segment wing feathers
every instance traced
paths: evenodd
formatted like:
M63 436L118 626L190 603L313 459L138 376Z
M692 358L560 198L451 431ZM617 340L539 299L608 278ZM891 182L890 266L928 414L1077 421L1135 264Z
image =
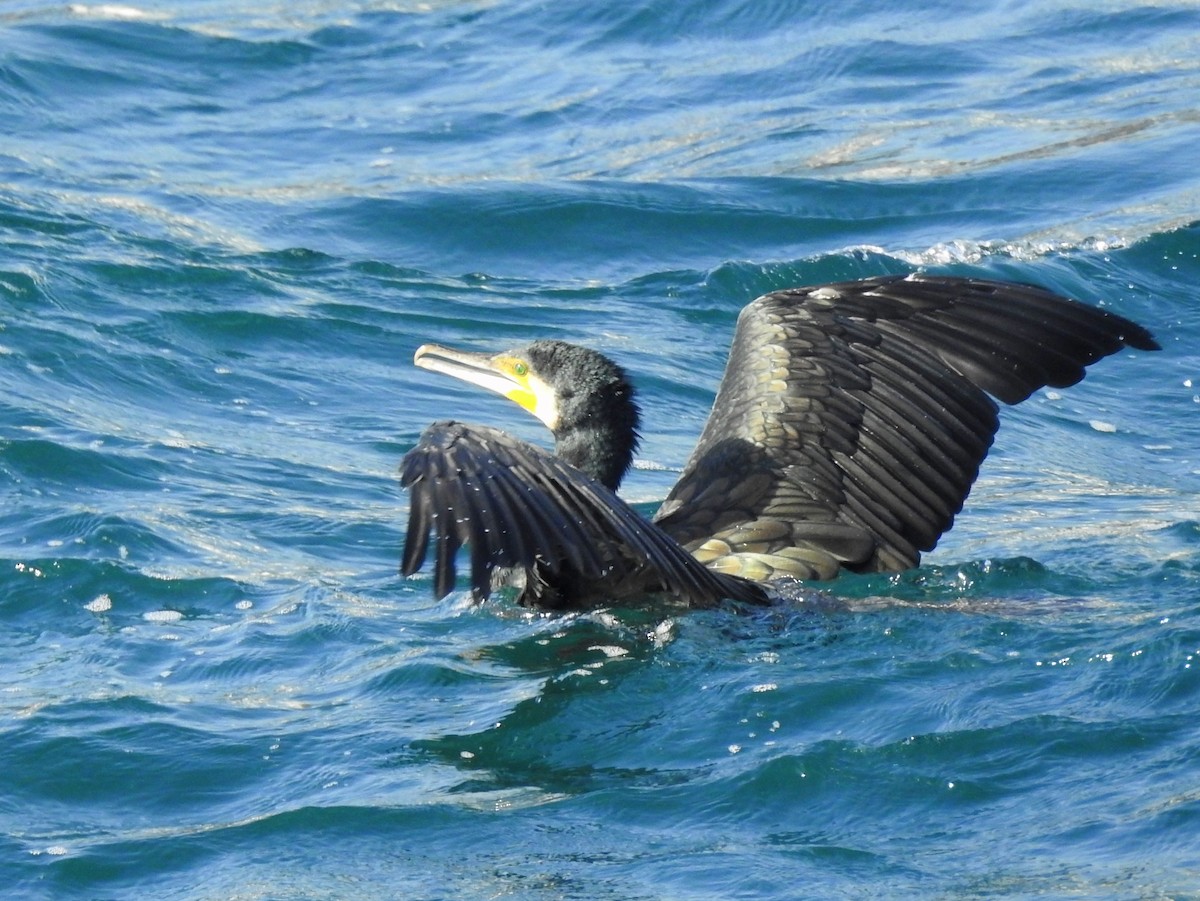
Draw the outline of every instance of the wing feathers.
M558 458L494 429L443 421L430 426L401 465L401 482L411 493L409 528L401 570L409 576L425 562L429 533L435 538L434 591L439 598L453 590L456 576L455 557L464 544L470 553L471 589L480 600L490 594L497 571L516 569L525 573L522 601L547 606L575 606L612 600L624 594L666 591L695 606L712 606L725 597L759 603L766 597L759 587L738 578L710 571L659 529L638 515L612 492Z
M885 277L777 292L759 298L741 312L728 365L710 419L676 489L668 497L655 521L690 547L721 548L740 559L748 550L777 555L791 547L835 554L848 569L896 570L917 564L920 551L931 549L959 512L998 428L997 399L1015 404L1043 386L1067 387L1082 378L1086 366L1126 345L1150 351L1159 347L1147 330L1112 313L1069 300L1033 286L974 279L914 275ZM767 543L741 544L737 538L743 523L764 520L791 523L790 535ZM754 492L736 491L741 519L719 515L726 495L704 486L735 482L739 476L756 480Z

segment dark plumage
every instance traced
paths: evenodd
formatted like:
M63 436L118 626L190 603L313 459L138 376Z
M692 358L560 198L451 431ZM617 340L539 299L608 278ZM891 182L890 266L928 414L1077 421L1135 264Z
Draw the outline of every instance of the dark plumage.
M763 584L779 578L826 579L842 571L906 570L952 526L999 426L995 397L1011 405L1044 386L1066 387L1082 379L1085 366L1125 346L1154 351L1159 347L1148 331L1120 316L1022 284L912 274L774 292L757 299L742 311L712 414L681 477L650 524L614 494L636 450L639 417L632 387L621 368L593 350L546 340L494 357L426 345L417 352L416 363L505 394L544 420L556 439L556 457L494 429L444 421L430 426L402 464L402 482L413 498L402 570L408 575L422 566L431 533L437 541L434 592L441 597L454 587L456 551L469 545L473 593L486 598L499 571L516 571L523 604L571 608L661 590L695 606L711 606L723 598L764 601Z

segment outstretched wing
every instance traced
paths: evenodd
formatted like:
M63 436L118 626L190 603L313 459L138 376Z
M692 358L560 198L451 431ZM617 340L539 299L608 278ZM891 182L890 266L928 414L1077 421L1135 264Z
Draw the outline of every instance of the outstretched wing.
M1013 405L1043 386L1065 387L1080 381L1087 365L1126 346L1152 351L1159 346L1145 329L1121 317L1031 286L974 279L912 275L878 278L776 292L759 298L742 310L726 370L710 418L682 476L654 520L712 568L762 581L777 577L830 578L842 568L858 571L902 570L917 565L921 551L930 550L961 508L998 427L998 407L989 395Z
M666 591L695 606L712 606L725 597L760 603L766 597L759 586L709 570L662 531L633 510L613 492L559 458L496 429L447 421L432 424L401 463L401 482L410 492L410 512L402 569L406 576L418 570L426 558L430 534L435 538L434 593L443 598L455 585L457 551L465 543L470 553L472 590L477 598L486 598L492 588L494 570L514 568L525 572L524 600L551 607L574 606L627 594Z

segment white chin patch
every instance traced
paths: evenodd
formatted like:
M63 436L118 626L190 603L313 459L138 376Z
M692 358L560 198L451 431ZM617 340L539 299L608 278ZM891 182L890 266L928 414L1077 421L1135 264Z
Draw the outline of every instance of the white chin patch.
M559 422L559 413L556 395L552 388L544 381L535 375L531 375L528 380L528 385L538 401L533 412L552 432L558 428Z

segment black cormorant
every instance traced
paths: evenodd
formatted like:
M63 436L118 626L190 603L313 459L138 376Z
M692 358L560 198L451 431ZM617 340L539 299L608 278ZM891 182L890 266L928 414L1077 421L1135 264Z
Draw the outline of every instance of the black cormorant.
M622 368L595 351L547 339L497 355L469 353L427 344L416 351L415 364L503 393L542 420L555 436L555 455L489 427L446 421L431 424L401 464L401 481L412 497L402 572L418 571L435 536L434 593L441 598L454 587L456 552L468 544L473 594L480 600L490 593L499 571L516 574L522 604L551 608L576 608L653 592L664 592L694 606L712 606L725 597L755 603L767 599L763 584L779 578L829 579L841 571L897 571L914 567L958 514L998 428L998 400L1015 405L1043 386L1066 387L1082 379L1085 366L1124 347L1160 349L1148 331L1120 316L1029 285L913 273L772 292L743 308L712 412L683 474L650 522L614 494L637 449L639 416L632 386Z

